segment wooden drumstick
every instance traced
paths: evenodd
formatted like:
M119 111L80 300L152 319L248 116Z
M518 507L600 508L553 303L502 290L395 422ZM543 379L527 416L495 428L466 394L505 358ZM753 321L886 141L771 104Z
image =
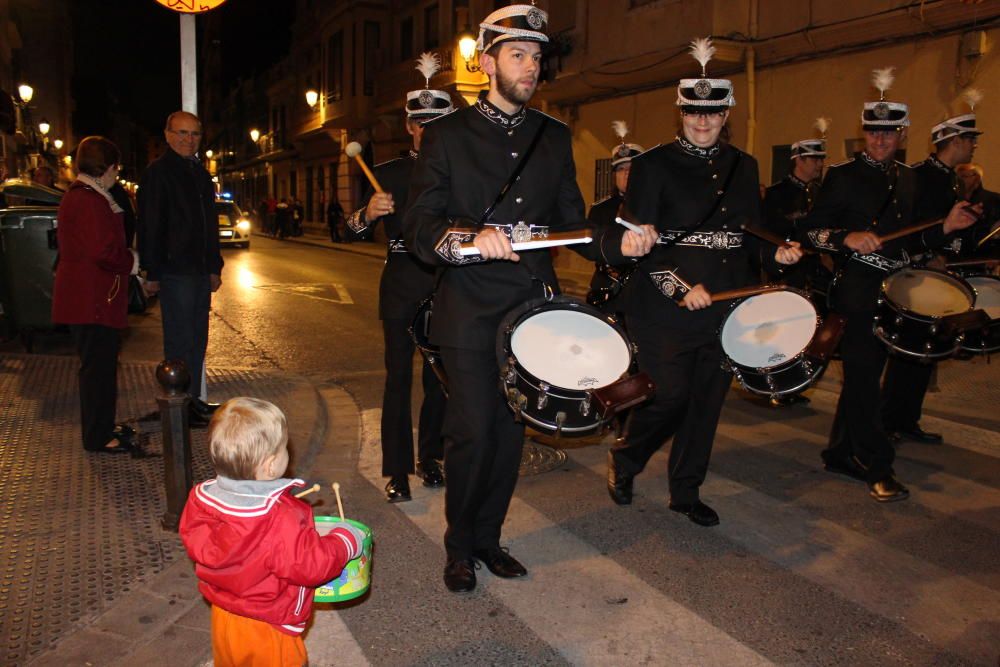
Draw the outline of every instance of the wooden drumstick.
M904 228L884 235L879 235L880 242L885 242L890 241L923 231L930 228L944 223L946 219L941 219L933 221L922 223Z
M301 498L315 492L319 491L321 488L320 484L316 483L311 487L296 494L295 495L296 498Z
M345 522L345 518L340 491L340 485L338 482L334 482L332 485L333 490L335 494L339 513L341 520Z
M734 289L721 291L716 293L710 293L711 298L713 303L721 301L736 299L774 291L779 291L786 288L781 285L766 284L764 285L757 285ZM681 300L678 305L685 306L684 300Z
M592 243L593 238L588 232L554 232L545 237L532 240L510 243L514 252L567 245ZM460 256L473 256L480 255L479 249L475 247L474 242L461 243L459 252Z
M368 166L361 157L362 147L359 142L350 142L346 147L345 152L349 158L354 158L364 173L374 189L378 193L384 193L384 190Z
M790 243L779 236L767 230L749 225L744 225L740 228L745 232L748 233L770 243L780 248L789 248L793 247ZM812 254L816 251L806 248L801 248L802 254Z

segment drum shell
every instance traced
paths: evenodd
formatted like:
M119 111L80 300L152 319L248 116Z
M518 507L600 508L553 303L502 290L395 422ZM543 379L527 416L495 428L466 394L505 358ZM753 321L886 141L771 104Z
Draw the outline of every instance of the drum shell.
M347 563L341 573L334 579L316 588L313 599L317 602L344 602L363 596L370 588L372 570L373 534L368 526L356 521L333 516L314 516L314 522L319 532L325 534L345 521L362 532L364 536L361 555Z
M1000 318L994 317L986 328L969 330L965 332L965 337L961 345L962 350L977 354L988 354L1000 350ZM990 281L995 290L1000 290L1000 278L991 274L976 274L965 276L977 294L975 307L980 309L982 300L981 291L981 285L987 285L982 281Z
M433 309L433 295L423 300L419 306L409 329L410 334L415 345L429 365L439 381L446 396L448 392L448 381L441 356L439 347L431 343L429 339L429 325Z
M937 316L923 314L894 302L887 294L888 286L893 276L902 271L918 271L932 275L942 276L946 279L957 282L969 295L969 311L974 301L974 291L967 281L953 274L935 269L914 269L910 267L904 267L889 274L883 281L879 296L873 328L874 334L894 352L907 356L920 359L935 359L948 357L958 350L962 340L962 336L946 337L938 334L938 324L942 318Z

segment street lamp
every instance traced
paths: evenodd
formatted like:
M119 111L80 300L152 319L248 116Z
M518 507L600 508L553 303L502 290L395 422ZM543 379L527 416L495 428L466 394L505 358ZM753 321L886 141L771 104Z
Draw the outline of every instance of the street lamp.
M464 61L467 71L472 72L480 71L481 67L477 64L473 64L476 55L477 47L477 40L467 28L459 35L458 42L458 46L460 54Z
M43 118L38 126L39 131L43 137L47 136L47 135L50 130L50 124Z
M209 149L208 148L205 152L205 157L211 160L214 154L213 150Z
M18 87L18 94L22 103L25 105L29 104L33 96L33 89L30 85L26 84L20 84Z
M54 139L53 144L54 148L58 151L62 149L64 142L60 139Z
M305 98L308 105L311 109L315 110L318 102L319 96L318 91L311 89L305 92Z
M258 129L254 128L255 129L251 129L249 134L252 141L256 144L260 137L260 133Z

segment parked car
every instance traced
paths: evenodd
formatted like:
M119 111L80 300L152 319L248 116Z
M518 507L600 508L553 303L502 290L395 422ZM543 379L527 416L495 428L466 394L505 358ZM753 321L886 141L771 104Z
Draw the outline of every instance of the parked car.
M232 245L249 249L252 227L249 216L242 212L235 202L225 199L217 199L215 203L218 220L220 246Z

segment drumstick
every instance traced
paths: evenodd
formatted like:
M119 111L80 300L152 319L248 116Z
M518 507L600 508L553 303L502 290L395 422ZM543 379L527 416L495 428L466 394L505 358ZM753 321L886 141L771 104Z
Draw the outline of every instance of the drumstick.
M350 142L346 147L345 152L349 158L354 158L359 165L374 189L378 193L384 193L383 189L370 169L361 157L362 147L358 142Z
M790 242L783 239L777 235L767 230L749 225L743 225L741 229L746 232L770 243L780 248L789 248L793 247ZM803 254L812 254L816 252L811 249L802 248Z
M301 498L315 492L319 491L321 488L320 484L316 483L311 487L296 494L295 495L296 498Z
M615 222L638 234L642 234L642 230L639 226L626 220L616 215Z
M986 235L977 243L977 247L980 247L990 240L1000 232L1000 226L998 226L991 231L991 232Z
M884 243L916 233L920 232L945 222L945 218L933 221L922 223L908 227L883 235L879 235L880 241Z
M583 244L592 242L592 236L585 232L581 236L580 232L558 232L549 234L547 237L536 240L517 242L510 244L515 252L519 251L575 244ZM461 243L459 254L463 256L481 255L479 249L475 247L474 242Z
M345 518L340 491L340 486L338 482L334 482L332 485L333 490L335 494L339 513L341 520L345 522Z
M779 291L786 288L781 285L766 284L764 285L756 285L713 293L710 294L713 303L721 301L741 298L774 291ZM681 300L678 305L684 306L684 300Z

